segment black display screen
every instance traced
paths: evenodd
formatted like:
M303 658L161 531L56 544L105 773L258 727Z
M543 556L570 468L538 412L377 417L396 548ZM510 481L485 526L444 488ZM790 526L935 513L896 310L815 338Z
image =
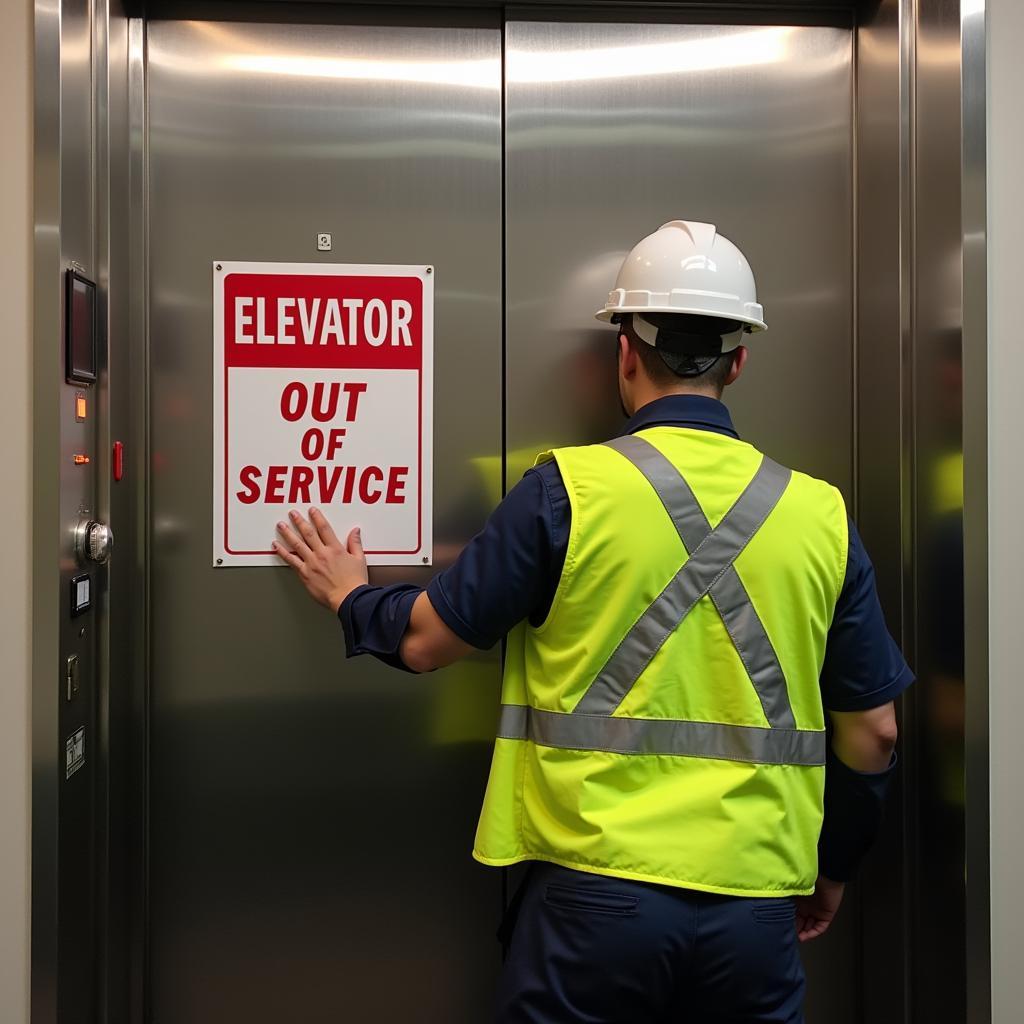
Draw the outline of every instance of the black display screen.
M69 382L91 383L97 380L96 307L96 285L74 271L68 270L67 276L66 319L66 377Z

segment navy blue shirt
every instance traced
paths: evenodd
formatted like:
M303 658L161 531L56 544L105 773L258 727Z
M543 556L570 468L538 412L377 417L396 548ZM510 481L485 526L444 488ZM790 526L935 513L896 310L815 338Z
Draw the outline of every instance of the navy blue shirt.
M568 495L556 463L551 460L528 471L493 512L481 532L471 540L456 562L431 580L426 589L434 609L453 632L472 647L488 649L524 618L538 625L545 619L558 583L568 545L571 513ZM824 707L835 712L861 711L885 704L900 694L914 678L888 631L877 596L873 566L851 522L846 576L828 635L821 684ZM345 631L347 655L372 654L388 664L405 668L397 652L420 587L400 584L386 587L363 586L351 593L338 611ZM728 410L716 399L695 395L672 395L655 400L638 411L624 426L623 435L661 425L702 429L737 438Z

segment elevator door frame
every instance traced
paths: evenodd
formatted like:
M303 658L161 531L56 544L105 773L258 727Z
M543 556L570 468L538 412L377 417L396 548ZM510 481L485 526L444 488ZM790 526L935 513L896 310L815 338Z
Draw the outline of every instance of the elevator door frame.
M135 878L135 896L131 902L133 908L130 928L133 965L135 1019L150 1019L145 1006L144 985L139 982L145 973L145 942L139 943L145 933L145 910L148 900L144 878ZM570 19L583 14L582 20L613 21L624 16L635 21L640 11L621 1L613 7L598 5L574 8L572 12L561 10L546 11L539 9L548 6L539 0L536 4L505 6L502 24L523 15L532 19ZM723 13L708 12L705 5L695 5L691 11L684 5L675 4L672 11L646 5L643 13L655 21L717 21L732 23L758 20L764 16L749 12L749 4L738 4L730 11L728 3L716 5ZM831 25L837 18L849 25L849 15L836 11L836 4L790 4L778 5L791 12L799 8L793 16L810 18L816 25L822 20ZM137 304L145 284L139 279L137 267L130 271L136 278L133 294L132 320L136 328L144 328L147 317L144 306L140 311ZM180 3L149 3L148 18L165 17L172 11L184 9ZM144 822L148 814L143 794L135 792L133 821ZM375 5L372 13L367 9L360 9L356 19L378 20L388 5ZM144 692L136 692L131 714L144 717L147 698ZM253 11L254 20L266 20L278 5L258 5ZM137 48L143 43L144 27L136 19L129 29ZM133 764L143 767L139 778L145 778L146 751L137 748L131 756ZM139 89L142 71L137 60L129 60L133 88ZM144 228L135 219L132 227L134 247L144 243ZM144 439L147 429L145 415L136 415L137 440ZM139 166L133 185L143 190L145 181L143 168ZM137 115L141 110L141 101L137 92L130 98ZM315 20L316 10L303 5L304 16ZM133 150L132 161L142 160L143 156ZM133 617L145 612L141 606L133 610ZM194 18L197 9L195 5L187 5ZM199 5L201 9L228 5ZM136 363L133 373L146 368ZM760 5L764 11L770 11L772 5ZM136 726L141 725L142 719L136 716ZM138 529L144 530L140 520L136 525ZM822 13L819 6L829 9ZM487 7L478 3L470 6ZM872 912L866 907L864 913ZM140 840L136 833L135 842Z

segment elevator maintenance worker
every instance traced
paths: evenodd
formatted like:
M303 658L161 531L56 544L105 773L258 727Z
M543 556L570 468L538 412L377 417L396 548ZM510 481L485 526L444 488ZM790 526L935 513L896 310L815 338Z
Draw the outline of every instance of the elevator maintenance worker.
M877 829L897 738L893 701L914 679L884 624L870 563L835 487L782 467L739 438L720 396L745 368L744 333L765 329L750 267L740 250L708 224L673 220L643 240L629 254L599 319L617 324L618 386L629 419L619 438L542 454L456 561L426 586L369 587L358 529L341 543L319 510L281 524L278 550L313 596L340 614L349 655L368 654L410 671L429 671L508 636L499 731L473 855L487 865L532 864L503 927L509 944L495 1015L500 1024L800 1023L804 984L797 943L823 934ZM408 856L428 838L409 836Z

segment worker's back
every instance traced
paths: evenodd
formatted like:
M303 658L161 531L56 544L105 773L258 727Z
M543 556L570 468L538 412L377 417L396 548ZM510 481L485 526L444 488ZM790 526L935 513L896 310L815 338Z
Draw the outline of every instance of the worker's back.
M819 678L828 630L844 577L848 544L845 503L832 486L777 466L743 441L717 433L666 426L650 428L606 444L554 451L571 504L571 533L562 575L548 618L537 627L524 622L508 639L503 720L475 850L478 858L492 865L539 859L607 874L723 893L777 895L810 892L814 886L824 780L825 736Z
M618 393L629 419L620 436L601 445L555 450L511 489L461 555L423 590L409 584L370 587L358 530L342 545L319 511L280 529L288 548L276 547L316 599L339 611L349 655L365 653L413 671L432 671L507 637L502 713L474 856L490 865L532 862L507 907L499 934L506 947L496 1014L498 1024L651 1024L687 1019L732 1024L803 1024L804 977L797 944L825 933L880 822L897 737L894 700L914 679L885 626L870 563L835 488L782 467L739 440L720 396L742 374L748 354L743 338L767 329L751 269L742 252L707 222L674 220L640 241L627 256L597 319L616 327ZM824 708L830 716L833 749L827 749Z

